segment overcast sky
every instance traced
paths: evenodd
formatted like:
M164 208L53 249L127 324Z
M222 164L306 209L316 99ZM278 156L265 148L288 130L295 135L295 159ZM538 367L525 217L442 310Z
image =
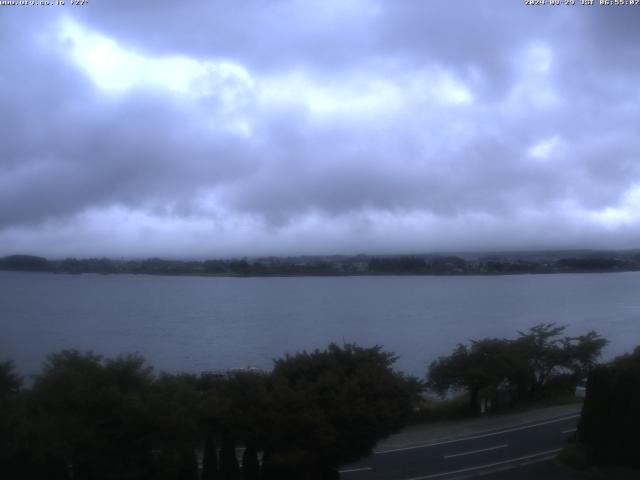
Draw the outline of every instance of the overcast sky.
M0 6L0 254L27 253L49 256L115 256L216 257L233 255L428 252L450 250L545 248L640 248L640 7L524 6L522 1L328 0L131 1L91 0L86 6L62 6Z

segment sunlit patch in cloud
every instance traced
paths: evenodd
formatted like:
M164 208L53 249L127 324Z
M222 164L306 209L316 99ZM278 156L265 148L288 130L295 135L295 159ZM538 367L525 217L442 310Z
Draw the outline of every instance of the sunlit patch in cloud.
M151 57L127 48L114 40L84 27L67 17L62 20L58 32L58 37L66 47L65 51L72 60L99 88L111 93L124 93L136 88L153 89L170 92L184 100L208 105L208 99L214 99L214 109L217 116L212 117L205 112L202 120L205 124L209 123L215 128L219 129L221 124L218 115L225 116L224 128L244 136L249 136L252 130L251 125L245 114L248 100L252 97L254 82L248 71L239 64L224 60L203 60L182 56Z
M615 206L609 206L589 213L588 217L598 224L606 228L617 228L622 226L635 224L640 221L640 185L636 185L626 191L620 203Z
M529 148L528 151L529 156L534 159L541 162L545 162L557 157L559 153L563 152L566 146L565 142L557 135L540 140Z
M514 61L514 82L506 98L506 107L509 112L514 113L530 114L533 109L549 110L560 105L562 98L557 90L557 84L553 76L553 53L550 47L541 43L532 43L517 55Z
M339 120L361 120L365 118L374 123L387 115L398 115L407 114L417 105L442 107L447 106L465 105L473 102L473 95L467 87L447 72L434 69L424 69L416 72L382 64L365 65L357 70L331 76L315 76L311 73L300 69L284 74L265 78L261 84L260 99L265 108L284 104L303 106L313 117Z
M335 120L402 114L412 109L415 104L438 107L467 105L473 102L473 95L467 86L445 69L424 67L417 71L399 64L375 62L357 67L350 71L321 74L297 67L261 77L252 74L240 64L225 60L202 59L183 56L153 57L131 49L113 39L89 29L66 16L60 24L58 36L65 46L65 52L78 67L100 88L108 92L121 93L138 88L152 88L170 92L184 99L191 100L196 109L206 108L208 99L215 99L216 107L228 120L227 126L246 137L252 133L252 117L261 113L255 109L269 110L274 107L290 106L304 109L316 118ZM335 5L324 14L331 14L342 10ZM212 118L211 125L219 123L217 118Z
M222 86L229 90L252 87L252 80L248 71L238 64L227 61L201 61L183 56L173 56L154 58L127 48L110 38L90 30L66 17L61 23L58 37L69 47L69 54L74 61L99 87L107 90L122 91L141 86L157 87L184 94L197 96L217 94Z
M552 53L547 45L536 43L529 47L521 60L521 68L524 70L535 74L542 75L549 73L552 65Z
M337 116L358 117L372 114L397 110L401 105L402 97L396 85L383 79L377 78L349 78L337 79L333 78L323 79L314 78L311 74L301 71L295 71L288 74L270 77L263 82L260 94L261 101L265 107L283 105L301 106L315 116Z
M413 79L409 83L411 88L407 93L407 99L409 100L414 97L426 99L428 101L442 105L465 105L473 102L473 96L469 88L446 71L440 70L424 70L415 75L412 75Z

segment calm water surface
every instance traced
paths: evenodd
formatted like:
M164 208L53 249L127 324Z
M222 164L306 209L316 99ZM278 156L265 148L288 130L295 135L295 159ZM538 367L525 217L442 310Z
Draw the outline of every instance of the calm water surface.
M557 322L569 325L568 333L576 334L595 329L611 341L606 351L607 358L628 351L640 343L640 273L449 277L424 276L251 278L176 277L120 275L65 275L0 272L0 358L12 358L24 374L38 372L47 354L65 348L90 349L109 356L127 352L140 352L158 369L172 371L198 371L253 366L270 369L273 359L287 352L324 347L330 342L355 342L364 346L379 344L399 354L398 369L422 376L428 363L439 355L448 354L456 343L487 336L510 336L539 322Z

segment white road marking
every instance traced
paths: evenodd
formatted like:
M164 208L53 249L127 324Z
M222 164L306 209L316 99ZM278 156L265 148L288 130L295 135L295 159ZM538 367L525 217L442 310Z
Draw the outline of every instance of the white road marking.
M535 424L520 426L494 432L453 439L439 442L424 444L379 451L375 451L374 454L383 454L431 447L434 446L442 445L477 439L484 438L527 429L549 424L556 423L579 417L581 415L579 414L569 416L537 423Z
M504 448L508 447L508 444L502 444L504 445L499 445L497 446L480 449L471 451L448 455L445 455L444 458L446 459L469 455L479 453L495 450Z
M564 430L560 433L565 434L572 433L577 431L577 428L575 428L571 429Z
M357 472L364 471L368 471L372 470L372 467L362 467L360 468L356 468L343 470L339 470L339 472L340 474Z
M453 475L470 472L477 470L481 470L503 465L514 463L524 460L532 459L536 457L548 456L557 453L563 449L559 448L559 449L550 450L506 460L462 469L419 477L413 477L403 480L426 480ZM534 460L528 463L536 463ZM542 461L542 458L537 460Z

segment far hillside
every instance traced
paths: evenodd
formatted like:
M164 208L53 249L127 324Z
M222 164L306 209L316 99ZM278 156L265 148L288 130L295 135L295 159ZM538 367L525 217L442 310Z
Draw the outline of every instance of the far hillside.
M30 255L12 255L0 258L0 270L17 271L31 271L74 274L85 273L113 274L117 273L163 275L267 276L336 276L359 275L491 275L619 272L640 270L640 250L611 251L573 250L561 251L484 253L421 254L411 255L350 255L269 257L184 260L154 258L129 260L102 258L79 258L51 259Z

